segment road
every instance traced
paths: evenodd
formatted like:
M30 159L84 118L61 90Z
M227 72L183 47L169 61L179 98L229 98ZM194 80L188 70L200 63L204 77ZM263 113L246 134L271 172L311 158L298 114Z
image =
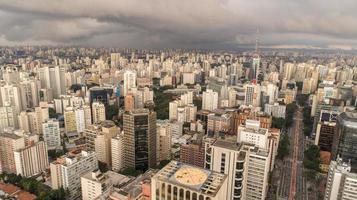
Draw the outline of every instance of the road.
M281 175L279 180L278 191L278 195L279 199L296 200L308 200L307 193L306 180L304 176L303 165L302 161L304 157L305 141L303 132L302 113L302 107L299 107L295 113L294 122L288 133L290 137L290 152L289 156L285 159L281 168Z

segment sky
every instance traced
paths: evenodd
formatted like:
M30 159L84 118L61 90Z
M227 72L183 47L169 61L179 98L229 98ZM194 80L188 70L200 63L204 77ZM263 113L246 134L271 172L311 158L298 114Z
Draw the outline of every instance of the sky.
M259 31L259 46L270 48L300 48L357 49L357 0L351 0L0 0L0 45L76 45L102 47L144 48L176 48L199 49L230 49L255 46L257 28Z

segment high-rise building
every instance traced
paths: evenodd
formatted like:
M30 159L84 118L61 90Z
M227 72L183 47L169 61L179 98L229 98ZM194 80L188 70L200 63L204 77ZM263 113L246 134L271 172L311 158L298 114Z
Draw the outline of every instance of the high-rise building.
M92 112L93 118L92 116L93 122L94 123L98 123L105 120L106 119L105 106L103 103L97 102L93 102L92 105Z
M251 144L240 144L235 141L236 138L227 138L225 139L219 139L207 141L205 145L205 168L218 172L223 173L227 175L227 192L225 196L227 200L242 199L257 199L264 200L266 197L268 189L268 178L270 169L271 157L268 149L263 149Z
M158 162L164 160L171 160L171 128L169 123L166 122L168 121L159 121L158 119L157 124L157 149L156 147L157 153L157 160Z
M25 147L25 138L12 133L9 133L5 132L0 134L0 172L16 173L16 164L14 155L14 151Z
M88 151L94 151L96 152L98 161L100 161L109 165L112 163L111 146L111 139L116 136L119 132L120 131L118 127L116 126L114 122L107 120L92 125L84 131L84 135L86 139L86 147Z
M59 123L60 122L55 119L52 119L48 120L42 124L43 134L43 138L46 143L47 147L49 150L54 149L59 149L61 146L61 139Z
M96 152L90 152L82 151L80 152L71 152L64 156L59 158L55 161L50 164L51 177L52 187L54 189L58 189L62 187L69 192L69 200L81 199L81 178L85 173L90 172L98 168L98 162L96 158Z
M52 67L48 67L48 66L39 69L39 75L41 83L41 87L44 88L51 88L53 92L53 97L57 98L61 95L66 93L66 84L65 77L66 69L58 66Z
M123 75L124 82L123 91L124 89L123 94L125 97L132 88L136 88L136 72L134 71L128 70L126 71L125 71Z
M151 178L151 199L171 199L202 200L222 200L226 198L227 192L227 185L228 177L221 173L185 164L176 161L172 161L167 165L155 175Z
M146 171L148 168L156 166L157 159L156 152L157 135L156 128L156 113L147 109L136 109L129 112L125 112L123 115L124 139L124 159L125 167L132 167L138 170Z
M204 92L203 91L202 105L202 109L212 111L218 108L218 93L213 91L209 89Z
M40 141L38 140L38 135L35 136L37 136L37 140L33 141L30 141L24 148L18 149L14 151L14 156L16 168L16 174L21 174L22 176L29 177L40 174L40 173L45 171L49 167L49 163L46 145L44 141Z
M257 107L261 106L260 105L260 86L256 84L246 84L245 86L244 84L245 92L245 105L249 105Z
M356 189L357 187L357 174L351 172L351 164L349 163L345 163L341 158L337 158L337 160L335 161L331 161L328 174L324 199L327 200L352 200L357 199Z
M76 115L73 107L66 107L64 113L64 117L65 129L66 133L75 132L77 131L77 128Z
M350 160L351 164L352 172L357 171L357 137L355 137L357 130L357 112L353 111L348 111L340 114L337 119L336 131L337 131L334 135L333 143L332 148L332 160L336 160L339 155L343 160Z
M0 87L1 103L2 106L8 106L6 105L14 106L18 109L18 113L19 112L23 110L21 99L21 95L19 87L12 85L5 85Z
M17 110L14 106L6 105L8 106L4 106L0 107L0 132L3 132L4 129L9 127L18 128L18 121L17 114Z
M119 171L124 168L124 138L123 134L116 134L118 135L112 138L111 139L111 153L112 161L111 166L113 171Z
M124 103L125 111L130 111L134 109L135 107L135 103L134 96L130 94L129 94L127 95L126 95L124 99Z

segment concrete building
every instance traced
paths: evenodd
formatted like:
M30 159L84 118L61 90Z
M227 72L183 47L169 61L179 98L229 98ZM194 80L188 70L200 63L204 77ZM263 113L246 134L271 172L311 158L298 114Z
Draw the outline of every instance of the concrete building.
M9 133L5 132L0 134L0 172L16 173L16 164L14 155L14 151L25 147L25 138L12 133Z
M94 151L97 155L98 162L99 161L103 162L109 165L112 163L111 143L111 139L116 136L119 132L119 127L118 127L111 121L107 120L92 125L87 129L85 129L84 134L84 135L86 139L86 149L89 151Z
M356 188L357 190L357 174L351 172L351 165L350 163L346 163L340 158L339 158L335 161L331 161L328 174L327 180L324 200L352 200L357 199Z
M37 134L37 139L33 141L28 142L28 146L27 144L26 147L18 149L14 151L14 156L16 168L16 174L20 174L25 177L29 177L40 174L40 173L45 171L49 167L49 163L47 151L47 147L44 141L40 141L39 142Z
M206 142L205 146L205 168L217 172L223 173L227 175L227 192L225 198L222 199L232 200L237 199L254 199L265 200L268 189L268 179L270 168L270 153L268 149L262 149L250 144L240 144L235 141L235 137L231 138L221 139L216 139Z
M202 104L202 108L203 110L207 110L212 111L218 108L218 93L213 91L214 90L208 89L204 92L203 93Z
M172 161L167 165L155 175L151 178L151 199L160 200L172 199L200 200L198 199L221 200L226 198L227 192L227 178L224 174L189 165L185 164L176 161Z
M92 115L93 123L98 123L105 120L106 118L105 105L103 103L97 102L93 102L92 105Z
M113 187L122 183L122 180L127 178L126 176L110 171L108 171L104 173L100 172L101 171L97 169L92 171L88 172L81 176L81 182L82 200L93 200L98 198L101 199L104 197L109 197L110 193L113 189Z
M18 128L18 121L17 114L17 110L15 106L10 106L9 104L1 107L0 108L0 132L3 132L4 129L9 127Z
M111 155L112 161L111 166L113 171L119 171L124 168L124 135L122 134L117 134L115 137L111 138Z
M66 155L59 158L55 161L50 164L51 175L52 189L58 189L62 187L66 190L69 189L69 200L75 200L81 198L81 178L85 173L90 172L98 168L98 163L95 152L90 152L83 151L79 152L71 152Z
M123 91L124 89L123 93L123 97L124 95L125 97L132 88L136 88L136 72L134 71L129 70L125 71L123 75L124 82Z
M123 115L124 139L124 159L125 167L132 167L138 170L145 171L151 167L156 166L157 162L157 153L156 146L157 141L156 122L156 113L147 109L136 109L129 112L125 112Z
M156 146L157 154L157 161L159 162L165 160L171 160L171 129L170 124L166 121L160 121L158 120L156 125L157 127L157 148Z
M52 149L57 149L61 148L61 136L60 132L59 121L55 119L52 119L48 120L42 124L43 134L43 138L46 143L47 147L47 149L51 150Z

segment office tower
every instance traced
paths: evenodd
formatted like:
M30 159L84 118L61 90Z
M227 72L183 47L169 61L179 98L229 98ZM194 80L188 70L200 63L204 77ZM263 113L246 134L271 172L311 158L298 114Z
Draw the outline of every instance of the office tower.
M117 186L121 184L126 177L126 176L110 171L108 171L104 173L100 172L100 170L96 169L96 170L85 173L81 178L81 180L82 200L86 200L103 199L101 195L108 196L109 199L110 192L113 190L113 186Z
M214 90L209 89L204 92L203 91L202 105L202 109L212 111L218 108L218 93L213 91Z
M51 150L53 149L57 149L61 148L61 139L59 123L60 122L55 119L50 119L48 120L42 124L43 134L43 138L46 143L47 147L47 149Z
M337 118L340 112L332 110L321 110L319 118L317 119L317 123L315 141L315 145L317 145L320 147L320 151L326 151L331 153L332 149L333 139L336 132L336 124Z
M124 110L126 111L130 111L134 109L135 107L135 103L134 96L130 94L129 94L125 96L124 99L124 108L125 106Z
M357 199L356 189L357 187L357 174L351 172L351 164L349 163L345 163L341 158L337 158L337 160L335 161L331 161L328 174L324 199L327 200L352 200Z
M109 103L109 98L111 94L110 95L109 91L104 88L100 87L93 87L89 89L90 106L94 102L100 102L104 104L104 105L108 105Z
M30 177L36 175L37 175L43 172L49 167L49 163L46 145L44 141L39 141L38 139L38 135L36 135L37 139L33 141L30 141L26 146L26 147L21 148L14 151L14 156L16 168L16 174L20 174L25 177Z
M264 200L268 190L268 181L271 159L269 150L260 148L251 144L241 144L237 143L236 138L232 138L208 140L205 145L205 168L209 169L213 171L223 173L227 175L227 193L225 199L229 200L238 199L259 199Z
M226 198L227 192L227 182L228 178L224 174L185 164L176 161L172 161L151 178L151 199L169 199L173 198L175 199L198 200L206 199L213 200L222 200Z
M82 151L80 152L71 152L66 155L59 158L55 161L50 164L51 177L52 189L58 189L62 187L69 192L69 200L81 199L81 181L80 177L84 175L85 173L90 172L98 168L98 162L96 158L96 152L90 152Z
M354 172L357 170L357 138L354 136L357 132L357 111L348 111L340 114L337 119L336 130L337 131L334 135L333 143L332 148L332 159L335 160L339 156L344 160L351 160L351 171Z
M97 102L93 102L92 105L92 112L93 118L92 116L93 122L94 123L98 123L105 120L105 115L106 115L105 111L105 107L103 103Z
M260 105L260 86L256 84L246 84L245 86L244 84L245 94L245 99L244 104L249 106L259 107Z
M116 134L118 135L112 138L111 139L111 150L112 164L111 162L112 170L115 171L119 171L124 168L124 141L123 134Z
M89 126L89 128L85 129L84 134L84 135L86 139L86 147L88 151L94 151L96 152L98 161L100 161L109 165L112 163L111 154L111 139L116 136L119 132L120 131L118 127L111 121L107 120Z
M156 146L157 154L157 161L159 162L165 160L171 160L171 129L170 124L165 121L158 120L156 125L157 127L157 148Z
M252 68L253 72L250 78L251 80L254 79L258 80L258 76L260 72L260 60L259 56L254 58L253 59L252 64Z
M9 104L1 107L0 108L0 132L3 132L4 128L12 127L14 128L18 128L18 124L17 111L16 107L12 106L10 106Z
M178 116L178 108L181 104L181 101L179 100L175 100L170 102L169 103L169 120L177 120Z
M123 91L124 89L123 94L125 97L132 88L136 88L136 72L134 71L128 70L126 71L125 71L123 75L124 82Z
M136 109L129 112L125 112L123 115L124 139L124 159L125 167L132 167L137 170L146 171L148 168L156 166L157 159L156 156L156 134L156 113L147 109Z
M12 85L5 85L0 87L1 101L1 105L4 106L11 105L9 106L14 106L16 107L18 112L19 112L23 110L21 99L21 93L19 87Z
M13 133L9 133L5 132L0 134L0 172L16 173L16 164L14 155L14 151L21 148L25 147L25 138L17 135Z

